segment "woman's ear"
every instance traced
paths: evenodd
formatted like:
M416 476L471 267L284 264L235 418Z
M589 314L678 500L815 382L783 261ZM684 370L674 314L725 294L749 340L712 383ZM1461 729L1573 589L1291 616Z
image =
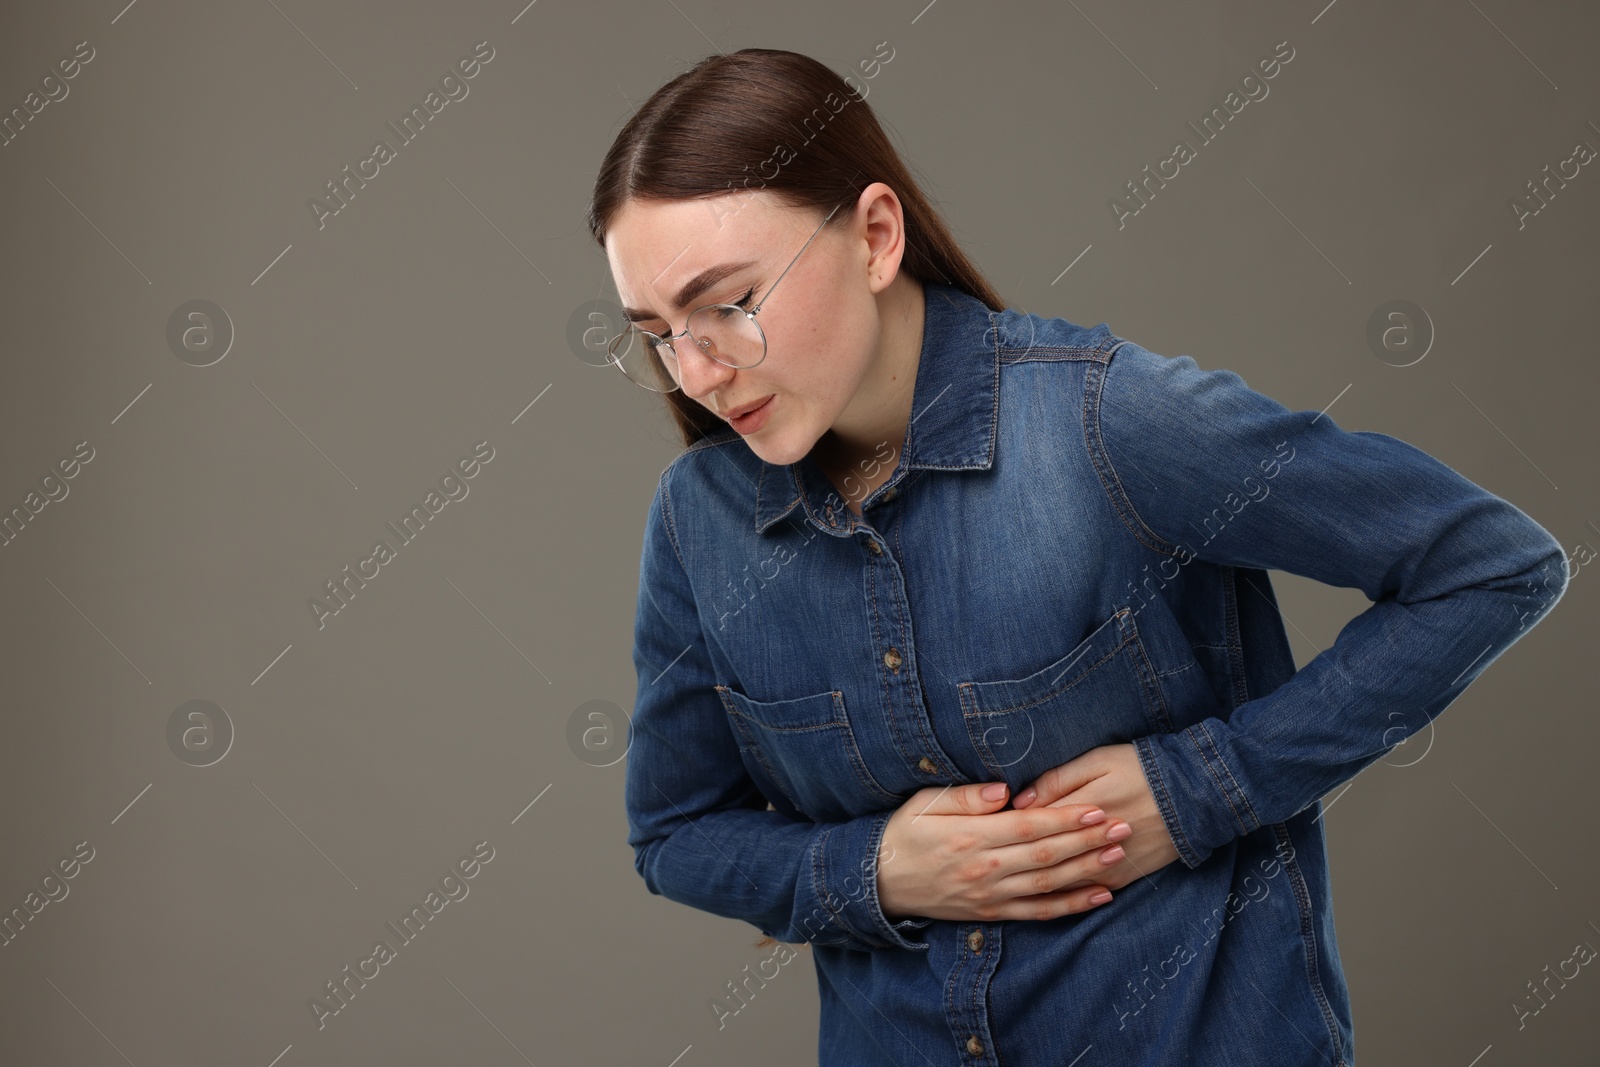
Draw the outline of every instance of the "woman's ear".
M868 282L874 295L887 287L896 279L905 248L905 224L903 207L890 185L875 181L864 190L856 208L863 213Z

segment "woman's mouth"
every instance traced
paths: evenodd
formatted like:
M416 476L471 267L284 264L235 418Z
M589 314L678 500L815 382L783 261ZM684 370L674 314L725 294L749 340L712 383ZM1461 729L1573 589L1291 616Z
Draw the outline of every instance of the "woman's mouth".
M742 435L748 435L757 431L764 425L773 407L776 395L774 394L761 404L744 414L729 419L730 425Z

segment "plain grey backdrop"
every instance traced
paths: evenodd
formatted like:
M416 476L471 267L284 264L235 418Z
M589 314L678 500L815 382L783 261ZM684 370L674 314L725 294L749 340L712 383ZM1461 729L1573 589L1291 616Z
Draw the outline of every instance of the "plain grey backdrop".
M617 293L582 219L600 157L634 106L705 54L759 45L805 52L847 75L888 42L867 98L973 258L1014 308L1110 328L1156 351L1230 369L1285 405L1407 440L1530 513L1568 549L1574 574L1563 603L1422 733L1325 799L1339 932L1362 1064L1593 1064L1600 979L1590 966L1538 1002L1529 991L1584 945L1600 946L1594 646L1600 537L1593 360L1600 235L1600 14L1593 5L1474 0L1309 3L903 2L357 3L101 1L7 6L0 29L0 306L6 335L0 405L0 600L5 604L0 843L0 1060L18 1064L807 1064L815 1061L818 992L806 950L720 1028L711 1003L762 951L757 929L651 896L634 870L621 798L640 534L655 480L680 447L659 399L633 386L581 344L584 315ZM1275 574L1300 664L1367 604L1358 592ZM1295 57L1207 144L1192 129L1283 41ZM478 47L488 58L408 143L390 129ZM1182 139L1197 157L1120 224L1112 204ZM396 950L375 976L320 1022L313 1002L384 940ZM383 139L394 156L342 203L327 190ZM395 555L341 605L329 593L382 539ZM456 894L410 942L388 928L432 892ZM390 531L416 505L430 518L409 542Z

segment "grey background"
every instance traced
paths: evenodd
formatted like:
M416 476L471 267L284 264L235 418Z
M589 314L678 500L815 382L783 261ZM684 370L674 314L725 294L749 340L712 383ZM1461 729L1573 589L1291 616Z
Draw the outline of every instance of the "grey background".
M660 402L568 346L569 317L614 287L581 219L600 157L634 104L706 53L757 45L805 52L848 74L884 40L895 50L868 98L966 247L1013 307L1111 328L1156 351L1230 369L1285 404L1410 441L1538 518L1574 556L1600 545L1593 404L1600 175L1591 164L1520 230L1508 203L1581 140L1600 146L1596 8L1483 0L1397 4L722 3L198 3L8 5L0 38L0 110L10 111L83 39L97 55L0 155L0 306L7 344L0 395L0 511L19 505L81 440L96 456L0 555L6 694L0 761L0 911L17 907L81 840L96 854L0 955L0 1059L33 1064L814 1063L818 993L805 951L719 1032L708 1001L759 958L757 929L650 896L633 869L621 796L624 763L592 767L567 742L573 713L591 699L632 707L631 631L644 508L678 444ZM1353 994L1359 1063L1594 1063L1600 978L1588 967L1519 1031L1513 1003L1582 941L1598 947L1594 576L1580 567L1561 606L1421 734L1326 799L1340 950ZM482 840L496 851L457 900L320 1031L307 1003ZM320 231L308 204L483 39L496 50L469 87ZM496 457L322 630L307 605L483 439ZM1275 575L1301 664L1367 603L1359 593ZM1426 359L1395 368L1367 347L1368 317L1392 298L1420 304L1437 332ZM168 348L167 318L192 298L221 305L237 334L225 359L196 368ZM167 744L173 710L195 698L216 702L236 732L221 760L192 767ZM1282 40L1297 54L1215 142L1201 147L1189 128ZM1120 231L1107 201L1183 137L1199 156Z

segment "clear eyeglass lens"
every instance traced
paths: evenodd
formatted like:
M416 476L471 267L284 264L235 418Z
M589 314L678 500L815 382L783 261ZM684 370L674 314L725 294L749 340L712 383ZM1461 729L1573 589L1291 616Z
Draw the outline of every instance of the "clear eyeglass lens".
M745 310L734 305L718 304L697 309L687 322L689 336L677 338L675 345L697 344L704 353L730 366L744 368L758 365L765 353L765 338L758 324ZM679 362L671 346L656 341L631 323L611 344L610 355L628 377L645 388L660 392L668 392L680 386Z
M738 367L750 367L759 363L765 351L765 340L759 325L743 308L727 304L717 304L703 307L695 311L686 324L692 337L707 354L731 366Z
M628 377L638 385L656 392L669 392L679 387L672 373L668 371L663 360L655 354L656 342L641 330L630 324L612 341L609 350L611 358ZM670 356L670 349L660 344L661 350Z

